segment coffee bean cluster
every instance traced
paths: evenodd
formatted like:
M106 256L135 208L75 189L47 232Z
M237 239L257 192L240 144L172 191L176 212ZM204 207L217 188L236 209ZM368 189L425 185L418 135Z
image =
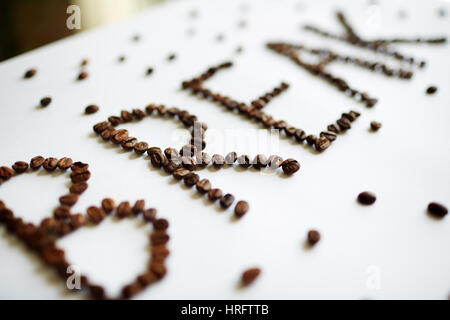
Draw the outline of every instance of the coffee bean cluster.
M78 196L84 192L88 186L86 182L89 178L88 164L80 162L74 162L69 158L44 158L40 156L36 156L28 163L24 161L16 161L11 168L4 166L0 168L0 178L2 182L8 180L17 175L42 168L47 171L52 172L58 169L63 171L71 170L71 179L73 183L70 187L70 193L59 198L60 205L53 212L53 217L45 218L37 225L25 221L21 218L15 216L13 211L6 206L4 202L0 200L0 223L5 225L9 233L13 234L25 243L28 248L36 253L46 265L53 268L65 282L70 275L67 270L70 265L65 256L65 252L56 245L57 240L85 226L96 226L115 211L115 218L120 219L131 217L139 218L153 226L153 230L149 237L151 249L151 259L145 272L137 277L133 282L123 287L121 294L118 298L129 299L150 285L157 282L165 276L166 272L165 260L170 253L166 246L170 237L167 231L169 223L166 219L158 218L154 208L145 208L145 200L138 200L132 207L128 201L122 202L116 206L114 200L107 198L102 201L100 206L92 206L88 208L85 215L71 212L71 207L78 201ZM82 290L87 290L93 299L108 299L102 286L92 283L87 276L81 275Z
M319 137L311 134L307 134L304 130L292 126L283 120L276 120L270 115L263 112L262 110L273 98L289 88L289 84L283 83L270 92L253 101L250 106L229 97L211 91L203 87L203 82L215 75L218 71L232 66L232 62L226 62L210 68L199 76L189 81L182 82L182 88L186 90L190 90L192 94L211 101L218 104L232 112L241 114L251 120L257 122L265 128L270 129L279 129L284 135L301 143L305 141L316 150L320 152L326 150L337 137L337 133L343 132L350 128L350 122L354 121L360 114L354 111L346 114L350 120L344 119L338 119L339 123L336 127L335 132L325 131L321 132ZM286 163L283 167L284 172L289 174L290 170L284 170ZM246 160L242 159L243 163Z

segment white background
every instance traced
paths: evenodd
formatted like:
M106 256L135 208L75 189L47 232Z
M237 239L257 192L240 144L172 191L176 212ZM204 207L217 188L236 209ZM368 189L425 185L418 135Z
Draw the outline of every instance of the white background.
M449 35L450 17L439 17L437 10L442 7L449 9L448 3L424 1L378 1L379 7L368 1L322 2L276 1L174 1L146 12L124 23L94 30L50 45L0 64L0 163L6 165L38 155L61 157L66 156L89 163L92 174L88 189L73 209L79 213L108 195L118 201L143 199L171 221L167 278L137 296L141 299L303 299L307 298L380 299L447 299L450 289L450 219L435 220L426 214L426 206L433 200L450 206L450 155L448 126L450 118L450 63L448 46L401 45L399 51L428 60L428 65L409 81L390 78L351 66L335 64L329 69L348 80L351 86L367 91L381 101L371 110L346 97L323 81L310 75L287 59L265 48L266 40L281 40L326 46L340 52L374 58L372 54L341 43L326 40L301 30L303 24L310 23L338 33L343 31L334 16L334 9L343 8L358 32L366 37L423 36ZM250 211L241 221L232 222L232 210L222 211L150 165L147 157L138 157L102 142L92 134L92 126L123 109L143 108L152 101L187 109L209 125L206 153L233 151L214 141L220 132L230 138L237 130L241 135L235 148L237 152L277 154L297 159L303 167L291 178L230 168L222 171L202 170L199 175L210 179L214 185L250 203ZM247 103L285 80L291 88L271 102L266 112L316 134L351 108L362 113L349 132L342 136L323 154L316 154L307 148L283 138L271 146L253 144L251 136L259 127L206 101L198 99L179 89L181 81L200 74L210 66L231 59L236 66L217 75L205 85ZM70 261L113 294L145 269L148 257L147 233L132 220L119 223L105 221L100 227L76 232L61 241ZM1 227L0 232L0 298L81 298L76 294L69 294L61 281ZM13 179L0 187L0 198L25 220L37 223L52 212L60 196L68 192L69 174L30 173ZM175 141L174 130L181 127L175 122L147 118L139 123L126 125L132 134L154 146L181 146L185 141ZM257 265L263 270L260 277L250 288L238 289L238 283L242 270ZM322 241L310 251L304 247L306 233L313 227L322 233ZM356 203L358 192L372 190L379 198L373 206L364 207ZM75 81L83 58L89 58L89 78L82 82ZM380 288L374 289L367 285L372 270L380 271ZM97 103L101 111L91 116L83 115L85 105ZM38 69L37 77L24 81L21 76L30 66ZM48 94L54 99L47 109L36 108L40 99ZM375 134L368 130L371 120L381 121L384 126ZM432 83L440 89L433 97L423 92ZM155 67L154 76L144 77L147 66ZM178 58L169 64L165 58L173 51ZM134 44L131 39L138 32L143 40ZM247 28L242 29L237 25L242 19L248 22ZM117 57L127 55L127 62L118 64ZM189 17L192 10L199 11L196 20ZM245 50L239 55L234 51L241 44ZM186 33L191 27L197 31L193 37ZM218 34L224 34L223 42L215 41ZM384 57L376 59L397 65ZM402 9L406 14L405 19L398 16Z

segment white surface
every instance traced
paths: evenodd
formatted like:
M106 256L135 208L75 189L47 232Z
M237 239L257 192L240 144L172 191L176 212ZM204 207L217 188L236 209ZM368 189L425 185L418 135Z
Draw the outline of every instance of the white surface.
M388 298L446 299L450 290L450 217L437 221L426 215L426 205L433 200L450 206L450 156L448 125L450 117L450 63L448 46L400 46L399 51L427 59L428 65L410 81L391 79L350 66L333 65L332 70L347 79L351 85L367 91L381 100L373 109L367 109L296 66L288 59L265 49L266 40L281 40L326 45L338 51L372 57L366 52L340 43L328 43L321 38L300 30L301 25L308 23L341 32L333 11L338 5L328 1L310 3L294 1L175 1L146 12L127 22L84 33L20 56L0 64L0 163L6 165L38 155L72 158L90 163L92 175L90 186L75 207L80 213L106 196L131 201L142 198L170 220L171 248L167 278L139 295L139 299L219 299ZM285 139L268 147L262 145L252 150L252 157L259 151L298 159L302 165L301 171L291 178L228 169L217 172L205 170L198 173L225 191L249 201L251 210L240 222L231 222L232 210L222 212L150 166L147 158L135 156L100 142L92 133L92 125L123 109L142 108L152 102L185 108L209 124L206 152L223 152L221 144L212 143L214 132L233 136L228 130L257 130L257 126L206 101L199 100L179 90L181 81L197 75L209 66L230 59L235 62L234 68L218 74L206 84L239 100L249 101L284 81L290 82L291 88L267 106L267 112L317 134L346 111L353 109L363 112L352 128L321 156ZM109 223L87 235L76 232L63 242L70 260L111 290L116 290L145 268L147 235L132 224L117 225ZM345 1L345 11L359 33L369 36L446 35L450 29L450 17L438 18L436 10L448 4L426 1L380 1L380 14L373 24L366 24L370 10L366 1ZM0 231L0 298L80 298L66 293L63 283L53 276L2 227ZM51 214L59 196L67 192L68 177L64 175L28 174L11 180L0 187L0 198L27 220L36 222ZM178 123L145 118L142 122L126 126L133 135L159 147L181 146L185 141L173 141ZM244 290L236 289L241 272L249 266L260 266L264 272L254 285ZM303 247L306 231L316 227L324 237L312 251ZM379 200L372 206L364 208L355 202L357 194L365 189L375 192ZM376 291L366 285L373 266L380 271L381 287ZM80 60L89 58L89 79L76 83ZM247 131L241 137L237 152L248 152L251 141ZM97 103L102 109L95 115L83 116L84 106ZM47 109L36 109L39 100L47 94L54 98ZM21 76L30 66L38 69L37 77L24 81ZM368 131L371 120L381 121L383 126L376 134ZM440 90L432 97L423 93L430 84L436 84ZM154 66L156 72L150 78L144 76L147 66ZM136 33L142 34L142 41L134 44L130 38ZM165 60L172 51L179 56L171 64ZM243 19L249 23L247 29L239 29L238 22ZM199 10L198 19L188 18L192 9ZM191 26L198 32L192 38L185 33ZM241 56L233 53L239 44L245 48ZM397 18L400 9L407 11L407 19ZM122 53L129 59L123 64L116 63ZM225 34L224 42L214 40L218 34Z

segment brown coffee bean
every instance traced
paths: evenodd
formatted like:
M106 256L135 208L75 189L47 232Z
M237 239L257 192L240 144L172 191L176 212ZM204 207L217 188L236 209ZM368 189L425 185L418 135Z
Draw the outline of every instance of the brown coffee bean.
M154 71L154 69L150 67L148 69L147 67L146 74L147 76L151 75Z
M40 252L41 256L41 257L46 264L53 266L63 263L65 260L65 254L63 250L52 247L48 248L47 248Z
M271 155L268 160L269 167L272 169L275 169L279 168L282 164L283 163L283 159L280 157L276 155Z
M152 262L153 261L154 261L158 263L164 263L165 259L169 256L170 252L164 245L161 245L157 246L153 246L151 249Z
M122 123L122 121L121 117L115 116L110 116L109 118L108 116L108 121L110 122L113 127L117 126ZM113 129L111 128L110 128L108 129Z
M108 121L106 121L104 122L97 123L96 125L93 126L94 133L95 132L98 134L100 134L107 129L111 129L112 128L112 124Z
M180 168L180 164L176 162L172 161L168 161L163 167L165 171L169 174L171 174L176 170Z
M448 213L448 209L443 205L435 202L433 202L428 205L428 212L432 215L436 217L443 218Z
M159 168L166 164L168 161L161 151L155 151L151 153L148 152L152 164L155 168Z
M220 204L222 208L226 209L230 207L233 203L235 199L233 195L231 194L225 194L220 200Z
M53 212L54 217L57 219L66 219L70 214L70 207L65 205L60 205L62 206L57 207Z
M30 69L26 71L24 75L24 78L28 79L34 77L36 75L37 71L36 69Z
M50 172L54 171L57 167L58 159L51 157L44 160L43 165L44 169Z
M85 109L85 114L89 115L92 114L93 114L99 111L99 107L96 105L88 105Z
M323 131L320 133L320 137L323 137L327 139L331 142L336 140L337 138L337 134L333 132L329 131Z
M133 117L138 120L143 120L141 119L145 118L146 114L145 112L139 109L133 109L132 112Z
M373 120L370 124L372 131L376 131L381 128L382 124L378 122L374 121Z
M80 81L85 79L88 78L89 74L85 71L81 71L83 72L79 72L81 73L79 74L77 79Z
M191 172L192 171L183 168L179 168L173 172L173 177L177 180L185 179L184 178L185 176Z
M160 279L164 277L167 271L165 266L161 263L152 263L149 268L152 273L154 273L157 278Z
M239 201L238 201L234 209L234 213L237 218L241 218L243 216L248 212L249 208L249 204L245 201L241 201L243 200Z
M171 160L178 159L181 157L179 153L176 149L172 148L166 148L164 151L164 155L165 155L167 159Z
M222 155L216 154L214 154L211 159L212 164L214 167L218 169L223 167L225 163L225 159Z
M330 140L329 140L325 137L320 137L316 139L315 143L315 147L317 151L323 151L327 149L331 144Z
M145 200L141 199L139 200L137 200L132 208L132 212L136 215L144 212L145 208Z
M238 164L243 168L249 168L251 164L251 161L248 155L242 155L237 158L237 160Z
M287 175L291 175L298 171L300 168L300 164L294 159L288 159L284 161L283 161L281 165L284 173Z
M327 130L331 132L336 133L336 134L340 132L340 131L339 127L335 124L330 124L329 126L328 124Z
M132 137L128 137L126 140L121 143L122 148L125 150L129 151L133 150L135 146L138 142L138 140L136 138Z
M157 281L158 279L155 274L151 272L147 272L147 273L140 275L137 279L141 285L141 286L145 287Z
M360 203L365 205L369 205L373 204L376 200L376 196L373 193L367 191L360 193L358 196L358 200Z
M65 195L59 198L61 205L72 206L78 201L78 196L79 195L70 193L70 194Z
M152 208L145 210L143 213L143 217L145 221L149 222L153 222L155 220L157 212L157 210L153 208Z
M184 168L191 171L196 169L197 164L195 159L191 157L188 157L185 156L181 157L181 163Z
M30 165L31 169L36 170L40 168L44 162L45 159L41 156L35 156L37 157L33 157L30 161Z
M314 230L310 230L307 234L307 239L308 243L310 246L314 246L318 241L319 243L320 237L320 233L318 231Z
M106 198L102 200L101 205L104 212L108 214L112 212L115 208L115 203L113 199L109 198Z
M75 215L70 215L70 224L73 229L77 229L85 225L86 223L86 217L81 214L73 214Z
M161 219L163 218L155 220L154 219L153 225L156 230L166 230L169 226L169 222L165 219Z
M312 146L313 145L314 145L317 139L318 138L314 135L308 135L306 138L307 143Z
M241 282L243 286L247 286L253 283L260 274L261 272L262 271L258 268L252 268L243 272L241 279Z
M111 137L111 141L115 144L121 144L129 138L128 133L128 131L124 129L119 129L121 130L116 130L116 132L113 132Z
M71 158L63 157L57 163L57 167L61 170L66 170L70 168L72 166L73 162Z
M80 65L83 66L85 66L89 64L89 60L87 59L83 59Z
M93 206L92 206L87 209L87 214L90 220L93 224L98 224L103 221L103 220L106 216L105 212L100 208Z
M438 89L436 86L431 86L426 89L426 93L429 95L436 93Z
M103 287L95 285L89 285L88 288L90 293L93 298L97 300L101 300L105 299L105 291Z
M304 130L300 129L296 129L294 133L294 136L297 142L302 142L306 139L307 135Z
M186 186L191 187L193 186L200 180L199 175L193 172L189 172L191 173L186 174L183 179Z
M76 194L80 195L81 194L88 188L88 184L87 183L83 181L83 182L76 183L71 186L69 190L71 194Z
M207 179L202 179L196 183L196 188L198 192L203 194L208 193L211 189L211 184L209 180Z
M70 177L71 177L72 182L75 184L81 182L85 182L90 179L91 174L90 173L89 171L86 171L82 172L72 172Z
M222 190L217 188L213 189L210 189L208 192L208 196L209 200L213 202L220 199L222 196Z
M342 119L337 120L337 124L339 125L340 130L344 131L350 129L351 127L351 123L348 119L344 118L340 118Z
M71 171L74 172L83 172L88 171L89 165L86 163L82 163L84 162L76 161L78 162L74 162L71 166Z
M15 172L19 173L23 173L27 170L29 166L27 162L21 161L16 161L12 166Z
M257 169L265 168L267 166L268 162L267 156L260 154L256 156L253 161L253 167Z
M48 97L45 97L41 99L40 102L41 107L46 107L52 102L52 98Z
M139 142L134 145L134 151L138 154L143 154L147 151L149 147L148 143L144 142Z
M131 207L129 202L128 201L124 201L119 204L116 210L116 216L119 218L124 218L130 216L131 212Z
M133 297L142 291L142 288L139 282L135 282L135 283L130 284L123 287L121 293L121 297L124 299L129 299Z
M235 163L237 159L237 155L236 152L232 152L228 153L225 157L225 162L227 165L231 165Z
M164 231L157 230L153 232L150 237L152 245L154 246L163 245L167 243L171 237Z

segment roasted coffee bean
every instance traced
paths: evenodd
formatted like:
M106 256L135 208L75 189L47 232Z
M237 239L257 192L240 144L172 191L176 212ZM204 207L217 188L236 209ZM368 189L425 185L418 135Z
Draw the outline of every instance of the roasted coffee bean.
M166 148L164 151L164 156L165 154L166 158L170 160L182 158L181 157L179 153L176 149L172 148Z
M78 80L80 81L85 79L88 78L89 75L88 74L86 71L82 71L78 76Z
M89 64L89 60L87 59L83 59L80 65L83 66L85 66Z
M200 179L198 175L198 174L191 172L184 176L184 182L186 186L191 187L195 185Z
M237 160L238 164L242 167L245 168L249 168L251 164L251 161L248 155L242 155L237 158Z
M143 154L147 151L149 147L148 143L144 142L138 142L138 143L134 145L134 151L138 154Z
M133 115L129 112L125 110L122 110L120 115L122 122L126 123L127 122L131 122L133 119Z
M122 123L122 121L121 117L115 116L111 116L107 118L109 119L108 120L113 127L117 126ZM108 128L111 129L113 128Z
M195 160L198 166L204 168L208 166L211 162L212 160L211 156L207 153L203 152L196 153Z
M146 74L147 76L151 75L154 71L154 69L150 67L148 69L147 67Z
M112 124L108 121L106 121L104 122L97 123L96 125L93 126L94 133L95 132L98 134L100 134L107 129L111 129L112 128Z
M339 125L340 130L344 131L350 129L351 127L351 123L348 119L344 118L340 118L342 119L337 120L337 124Z
M212 165L216 168L218 169L224 166L225 160L223 156L218 154L214 154L211 159Z
M85 182L81 182L74 184L69 188L70 193L78 194L79 195L81 194L88 188L88 184Z
M258 268L252 268L243 272L241 279L241 282L243 286L247 286L251 284L257 279L261 272L262 271Z
M83 172L88 171L89 165L86 163L82 163L84 162L77 161L72 164L71 167L70 166L72 172Z
M202 179L196 183L196 187L197 191L203 194L208 193L211 189L211 184L209 180L207 179Z
M87 214L90 220L93 224L98 224L103 221L103 220L106 216L105 212L100 208L93 206L92 206L87 209Z
M268 161L267 157L261 154L260 154L256 156L253 161L253 167L257 169L265 168L267 166L268 162Z
M168 162L167 158L163 155L161 151L155 151L150 153L150 151L148 151L152 165L156 168L159 168L166 164Z
M301 129L296 129L294 133L294 136L297 142L303 142L306 138L307 136L305 132Z
M309 230L307 234L307 239L308 243L310 246L314 246L318 241L319 243L320 237L320 233L318 231L314 230Z
M231 194L226 194L220 199L220 203L221 207L225 209L230 207L233 203L235 199L233 195Z
M434 202L433 202L428 205L428 211L431 215L441 218L448 214L448 210L444 205Z
M90 179L91 174L90 173L89 171L86 171L82 172L72 172L71 177L71 179L74 184L77 183L81 182L85 182Z
M294 159L288 159L284 161L283 161L281 165L284 173L287 175L291 175L298 171L300 168L300 164Z
M112 133L111 140L114 144L121 144L129 138L127 130L121 129L120 130L116 130L116 131Z
M340 116L342 116L342 118L344 118L350 121L351 122L355 121L357 118L357 116L355 114L351 113L344 113Z
M164 231L159 230L155 230L151 235L150 237L152 245L155 246L162 245L166 244L169 240L170 238L168 234Z
M358 200L360 203L365 205L369 205L373 204L376 200L376 196L373 193L367 191L360 193L358 196Z
M169 256L170 252L164 245L160 245L158 246L153 246L151 251L152 261L158 262L159 263L163 263L168 256Z
M41 251L40 253L43 260L46 264L53 266L57 265L64 262L65 260L65 254L63 250L52 247L51 248L47 248Z
M373 120L370 124L372 130L375 131L376 131L381 128L382 124L381 126L381 123L374 121Z
M181 156L181 163L183 167L191 171L196 169L196 166L197 164L194 158L190 157L183 156L182 158Z
M88 285L89 291L92 297L97 300L101 300L105 299L105 292L103 287L95 285Z
M57 163L57 167L61 170L67 170L67 169L71 168L72 164L73 164L73 160L71 158L65 157L63 158L61 158Z
M12 166L15 172L20 173L22 173L26 171L27 170L29 166L27 162L21 161L16 161Z
M341 132L340 131L339 127L335 124L331 124L327 126L328 131L338 134L337 133Z
M241 218L243 216L248 212L249 208L249 204L245 201L241 200L242 201L238 201L234 209L234 213L237 218Z
M159 279L160 279L164 277L167 271L165 265L161 263L152 263L150 266L150 271L155 274L155 276Z
M36 69L30 69L26 71L24 75L24 78L28 79L34 77L36 75L37 71Z
M121 293L121 297L125 299L129 299L133 297L142 291L142 288L139 282L135 282L135 283L130 284L123 287Z
M113 199L109 198L106 198L102 200L101 205L103 210L108 214L112 212L115 208L115 203Z
M141 199L142 200L137 200L132 208L132 212L136 215L144 212L145 208L145 200Z
M307 143L312 146L314 145L317 139L318 138L314 135L308 135L306 138Z
M99 108L97 105L88 105L85 109L85 114L89 114L87 115L93 114L97 112L98 112Z
M46 107L52 102L52 98L48 97L45 97L41 99L40 102L41 107Z
M426 89L426 93L430 95L436 93L438 89L436 86L431 86Z
M282 164L283 163L283 159L280 157L276 155L271 155L268 160L268 164L271 169L275 169L279 168Z
M198 152L196 147L193 145L186 145L182 147L180 151L180 155L186 157L191 157L195 155Z
M320 137L316 139L315 143L315 147L317 151L323 151L327 149L331 144L330 140L329 140L325 137Z
M50 157L44 160L43 165L44 169L48 171L49 172L54 171L57 167L58 159Z
M337 138L337 134L333 132L329 131L323 131L320 133L320 137L323 137L327 139L331 142L336 140Z
M155 220L153 223L154 228L157 230L166 230L169 226L169 222L165 219L160 218L160 219Z
M57 207L53 212L55 218L58 219L63 219L67 218L70 214L70 207L69 207L65 205L60 205L62 206Z
M147 272L147 273L140 275L137 279L141 285L141 286L145 287L157 281L158 279L155 274L151 272Z
M236 152L232 152L228 153L225 157L225 162L227 165L231 165L235 163L237 159L237 155Z
M36 170L40 168L44 162L46 160L41 156L35 156L37 157L33 157L30 161L30 165L31 169Z
M179 168L173 172L173 177L177 180L185 179L183 178L191 172L191 171L184 168Z
M116 210L116 216L119 218L124 218L130 216L131 212L131 207L129 202L128 201L124 201L119 204Z
M65 195L59 198L61 205L72 206L78 201L78 196L79 195L70 193L70 194Z
M208 192L208 196L209 200L213 202L220 199L222 196L222 190L217 188L213 189L210 189Z
M149 222L153 222L155 220L157 212L156 209L152 208L148 209L143 212L143 217L145 221Z
M138 140L136 138L132 137L128 137L126 140L121 143L122 148L125 150L130 151L134 149L134 148L138 142Z
M163 167L165 171L169 174L171 174L176 170L180 168L180 164L176 162L172 161L168 161Z
M86 220L84 216L81 214L73 214L75 215L70 215L70 224L73 229L77 229L85 225L86 224Z
M143 120L141 119L145 118L146 114L145 112L139 109L133 109L132 111L132 115L135 119L139 120Z

